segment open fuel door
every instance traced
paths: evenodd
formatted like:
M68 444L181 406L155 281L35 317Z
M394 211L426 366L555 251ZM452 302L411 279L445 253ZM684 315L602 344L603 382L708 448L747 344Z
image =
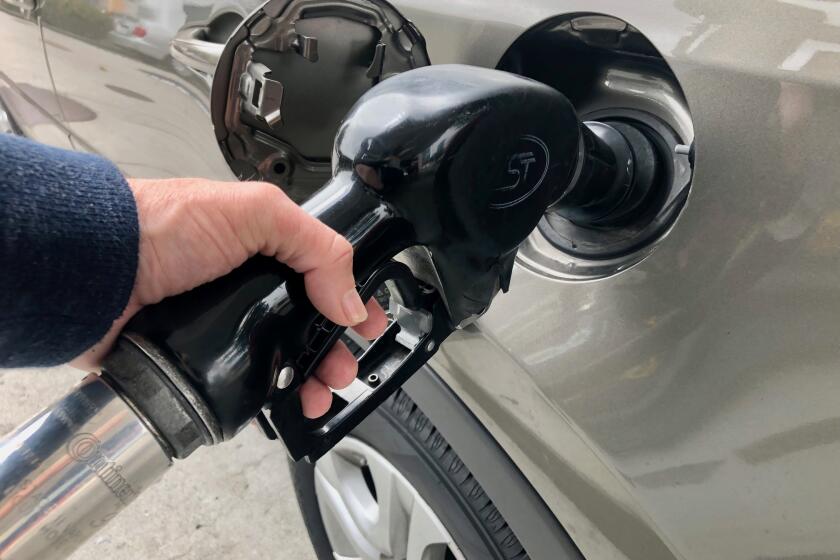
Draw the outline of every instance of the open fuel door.
M237 176L244 180L263 180L280 185L296 202L306 198L329 178L333 139L342 118L361 95L382 80L407 70L429 64L424 40L416 28L391 6L379 0L270 0L245 20L223 50L213 83L211 109L216 136L226 159Z

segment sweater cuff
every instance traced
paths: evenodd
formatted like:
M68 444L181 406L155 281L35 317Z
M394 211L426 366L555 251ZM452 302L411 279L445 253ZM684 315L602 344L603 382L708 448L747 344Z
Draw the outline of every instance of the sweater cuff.
M0 324L0 366L11 367L60 364L76 357L99 341L126 307L133 288L138 264L139 228L135 200L127 182L113 164L98 156L61 150L22 139L0 135L0 232L2 236L0 253L0 304L4 312Z

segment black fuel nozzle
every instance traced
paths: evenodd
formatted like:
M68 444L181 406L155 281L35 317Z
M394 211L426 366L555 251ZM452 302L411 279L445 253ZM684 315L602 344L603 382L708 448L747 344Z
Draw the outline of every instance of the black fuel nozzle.
M652 142L641 130L625 122L609 122L589 121L581 124L581 140L574 177L565 186L558 189L556 201L548 209L561 215L580 226L599 227L618 226L633 220L636 215L646 209L646 203L656 191L658 164L656 151Z
M334 180L342 184L353 183L355 187L380 201L408 233L404 246L423 246L429 255L428 262L410 262L412 269L441 293L453 327L483 313L499 289L506 289L516 250L573 175L580 155L581 127L571 104L561 93L541 83L507 73L468 66L448 65L417 69L386 80L361 97L340 126L334 146ZM329 223L334 223L333 187L327 187L304 205ZM381 250L370 257L363 243L357 249L360 269L382 256ZM329 206L331 215L324 215L317 209Z
M614 128L580 124L571 103L557 91L539 82L495 70L456 65L424 67L389 78L363 95L342 122L333 147L333 178L303 207L349 239L355 249L354 266L362 297L370 297L382 282L391 280L393 324L360 358L358 380L363 386L351 400L336 398L328 415L314 422L302 417L297 390L343 331L319 314L307 298L301 276L272 259L257 257L225 277L142 310L127 326L106 374L151 421L178 456L186 456L199 444L229 439L256 415L268 435L282 437L292 457L316 459L345 435L429 359L452 330L485 312L498 290L507 290L516 250L551 205L595 222L613 217L634 183L621 133ZM162 394L171 389L179 406L162 409ZM184 412L173 421L174 407Z

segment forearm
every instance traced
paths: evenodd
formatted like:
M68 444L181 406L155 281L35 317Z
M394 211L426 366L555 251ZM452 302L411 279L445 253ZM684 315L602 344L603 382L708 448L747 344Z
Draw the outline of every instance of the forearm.
M10 136L0 135L0 368L59 364L72 359L102 338L126 306L133 287L138 261L138 221L134 198L125 181L114 165L99 157L60 150Z

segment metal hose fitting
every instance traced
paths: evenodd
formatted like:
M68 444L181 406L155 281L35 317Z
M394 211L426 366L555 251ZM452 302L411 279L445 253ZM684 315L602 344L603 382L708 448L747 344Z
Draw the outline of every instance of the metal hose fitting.
M122 399L106 380L95 374L90 374L72 391L0 441L0 557L4 560L58 560L67 556L115 516L140 493L159 478L171 464L170 457L140 415Z

